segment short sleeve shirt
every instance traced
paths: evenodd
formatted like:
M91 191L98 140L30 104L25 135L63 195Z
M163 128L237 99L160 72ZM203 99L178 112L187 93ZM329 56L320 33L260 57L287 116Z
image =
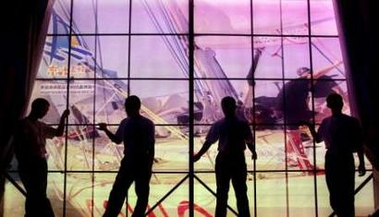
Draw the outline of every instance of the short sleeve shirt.
M235 117L232 118L224 118L214 123L211 127L206 137L206 141L210 143L214 143L218 140L218 152L243 152L246 148L246 142L253 142L253 136L249 126L247 122L239 119Z
M133 157L144 155L147 153L154 153L155 135L155 129L154 124L151 120L143 116L133 117L133 118L129 117L122 120L116 132L116 136L121 139L124 143L124 154L128 156Z
M356 150L356 148L362 145L362 130L359 122L356 118L343 114L338 115L333 115L329 117L324 119L318 129L317 134L320 140L324 141L326 149L334 151L343 152L351 152Z
M15 151L17 156L22 158L27 156L32 157L36 157L45 158L47 153L46 148L46 139L52 139L56 134L56 129L42 122L37 120L33 121L28 118L23 118L25 119L20 120L17 127L17 131L15 137L16 142L15 143Z

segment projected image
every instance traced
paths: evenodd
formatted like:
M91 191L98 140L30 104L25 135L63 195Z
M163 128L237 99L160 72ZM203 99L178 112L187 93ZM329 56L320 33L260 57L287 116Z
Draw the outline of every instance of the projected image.
M238 102L238 115L248 121L255 136L258 161L247 161L249 170L248 191L252 214L254 209L258 216L281 216L283 212L293 216L313 216L316 208L323 215L330 215L327 190L324 181L323 171L325 150L323 144L314 145L307 129L297 128L297 123L289 118L290 105L305 103L311 119L317 124L330 113L325 104L325 98L329 93L336 92L342 94L345 100L345 113L350 113L346 78L333 9L332 1L269 1L263 0L253 1L247 0L231 1L195 0L194 17L190 20L188 1L171 0L111 1L80 1L56 0L52 14L43 55L32 98L43 97L49 100L52 106L44 121L53 125L58 123L59 115L67 108L71 109L66 136L48 141L49 163L49 193L57 216L101 216L123 154L124 146L112 143L105 134L97 129L97 123L106 122L113 133L125 116L124 101L129 94L138 95L142 101L142 114L156 123L156 149L149 202L149 213L153 216L187 216L189 211L189 173L195 172L194 193L195 216L213 216L216 201L215 193L214 161L218 150L215 144L194 166L194 172L190 168L190 145L195 150L199 150L212 123L224 116L219 103L224 96L233 96ZM311 88L303 92L294 92L290 97L281 92L291 83L298 84L307 82ZM120 216L130 216L136 201L135 192L131 189ZM235 216L236 210L234 192L230 192L228 215ZM22 213L24 207L20 206L11 208ZM251 158L250 152L246 151L247 160ZM315 184L318 190L317 197L314 192ZM21 203L13 201L10 206ZM316 200L319 207L313 207Z

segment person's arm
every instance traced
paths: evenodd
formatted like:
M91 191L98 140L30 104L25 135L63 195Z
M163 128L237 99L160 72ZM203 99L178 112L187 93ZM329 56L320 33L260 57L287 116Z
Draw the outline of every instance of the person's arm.
M246 121L245 125L246 124L244 128L245 130L245 142L248 148L252 154L252 159L255 160L257 159L257 156L255 148L254 138L252 133L250 127Z
M62 136L64 132L65 121L68 116L69 116L70 112L70 111L71 110L67 109L62 113L59 124L56 130L55 136Z
M300 120L299 125L304 125L308 127L313 138L316 143L318 143L322 142L322 140L319 135L315 129L314 125L312 123L305 121L301 121Z
M358 160L359 158L358 172L359 176L364 176L366 172L364 157L364 154L363 147L362 147L357 150Z
M212 125L208 132L204 142L200 150L193 156L194 160L194 162L198 161L204 153L206 153L212 144L216 142L219 138L219 126L217 121L216 123Z
M257 156L255 148L255 144L252 142L247 142L247 144L246 142L247 146L251 152L252 154L252 159L255 160L257 159Z
M148 132L149 130L148 136L149 134L149 158L153 161L154 161L155 153L155 126L153 122L151 120L151 122Z
M205 141L203 145L199 151L193 156L194 160L194 162L198 161L205 152L209 149L212 144L213 143L211 143L207 141Z
M358 132L357 139L358 137L357 145L358 143L357 151L356 149L359 161L358 170L358 175L360 176L364 176L366 172L364 157L364 149L363 145L364 143L363 134L363 130L358 120L356 120L356 126L357 126L355 130L353 131Z
M119 138L113 133L108 130L107 125L106 123L99 123L98 125L98 129L105 132L109 139L113 142L117 144L120 144L122 141L123 140Z

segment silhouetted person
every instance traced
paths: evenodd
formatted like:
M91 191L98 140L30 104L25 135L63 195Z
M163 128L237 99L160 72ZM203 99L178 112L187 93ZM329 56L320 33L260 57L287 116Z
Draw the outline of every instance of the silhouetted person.
M305 170L306 174L314 171L314 167L308 158L303 145L302 131L300 130L298 125L299 121L304 120L310 121L313 115L309 107L309 96L312 86L312 82L311 78L313 78L313 85L316 83L317 79L324 75L341 63L339 62L335 64L312 74L309 68L305 67L300 67L297 71L298 78L286 82L276 97L276 103L275 107L278 117L283 117L286 128L287 137L286 138L286 151L288 155L287 162L288 166L298 166L301 170Z
M354 152L357 153L359 160L359 164L358 168L359 176L365 175L366 170L364 160L362 130L358 119L355 118L342 113L343 100L340 94L329 94L326 100L327 102L327 107L331 109L332 115L323 119L317 131L317 133L313 125L307 122L300 122L308 126L316 143L324 141L327 150L325 156L325 172L326 182L329 192L330 198L330 204L336 215L340 217L354 217L355 215L354 201L355 169Z
M32 103L30 112L28 116L20 120L17 125L16 131L14 135L14 143L15 153L18 163L19 175L27 193L25 204L25 217L50 217L54 216L54 213L46 193L47 189L48 175L48 170L46 144L46 139L50 139L54 137L63 135L65 120L71 112L69 110L65 110L61 116L59 124L57 128L54 128L38 120L47 114L50 104L46 99L40 98L36 98Z
M138 198L132 216L138 217L141 216L145 216L145 212L147 207L150 187L150 182L155 151L154 149L155 143L155 127L153 122L140 114L141 102L137 96L133 95L125 99L125 110L128 117L122 120L115 134L109 131L105 123L99 123L99 129L104 131L109 138L115 143L119 144L124 141L124 155L117 175L111 191L109 197L105 212L103 216L106 217L117 217L119 214L127 194L129 188L134 181L135 187L135 191Z
M218 217L225 217L227 212L227 204L230 181L232 182L234 188L239 216L244 217L250 216L249 205L247 194L247 187L246 183L247 177L247 167L245 159L246 144L252 154L253 159L257 158L253 141L253 136L248 123L244 120L239 119L236 115L236 102L234 98L227 96L222 99L221 104L223 112L225 117L214 123L211 127L206 137L206 140L199 152L194 155L194 162L198 161L203 154L207 151L212 144L218 141L218 153L216 159L215 171L216 173L217 197L215 216Z

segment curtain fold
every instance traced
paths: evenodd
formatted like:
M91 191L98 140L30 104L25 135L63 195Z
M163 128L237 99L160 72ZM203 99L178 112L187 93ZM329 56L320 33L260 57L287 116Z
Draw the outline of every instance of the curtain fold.
M378 50L379 51L378 41L379 39L378 32L374 25L378 15L378 6L374 5L374 1L368 0L353 1L337 0L333 0L339 27L339 35L342 36L341 43L344 53L344 59L347 60L346 71L348 76L349 96L353 106L353 114L361 119L365 134L365 154L367 158L373 166L373 187L374 207L377 211L373 216L379 214L379 117L379 84L377 76L377 64L379 60Z
M0 96L0 130L1 134L0 141L0 167L1 171L0 182L0 197L1 203L0 212L0 216L3 216L3 199L4 189L6 181L5 176L7 168L13 156L11 144L13 131L16 120L23 116L28 105L33 88L34 81L36 77L41 59L45 40L54 1L55 0L40 0L36 1L17 0L7 2L8 7L2 16L1 21L5 30L2 34L1 42L2 48L0 59L1 63L0 84L1 89Z

